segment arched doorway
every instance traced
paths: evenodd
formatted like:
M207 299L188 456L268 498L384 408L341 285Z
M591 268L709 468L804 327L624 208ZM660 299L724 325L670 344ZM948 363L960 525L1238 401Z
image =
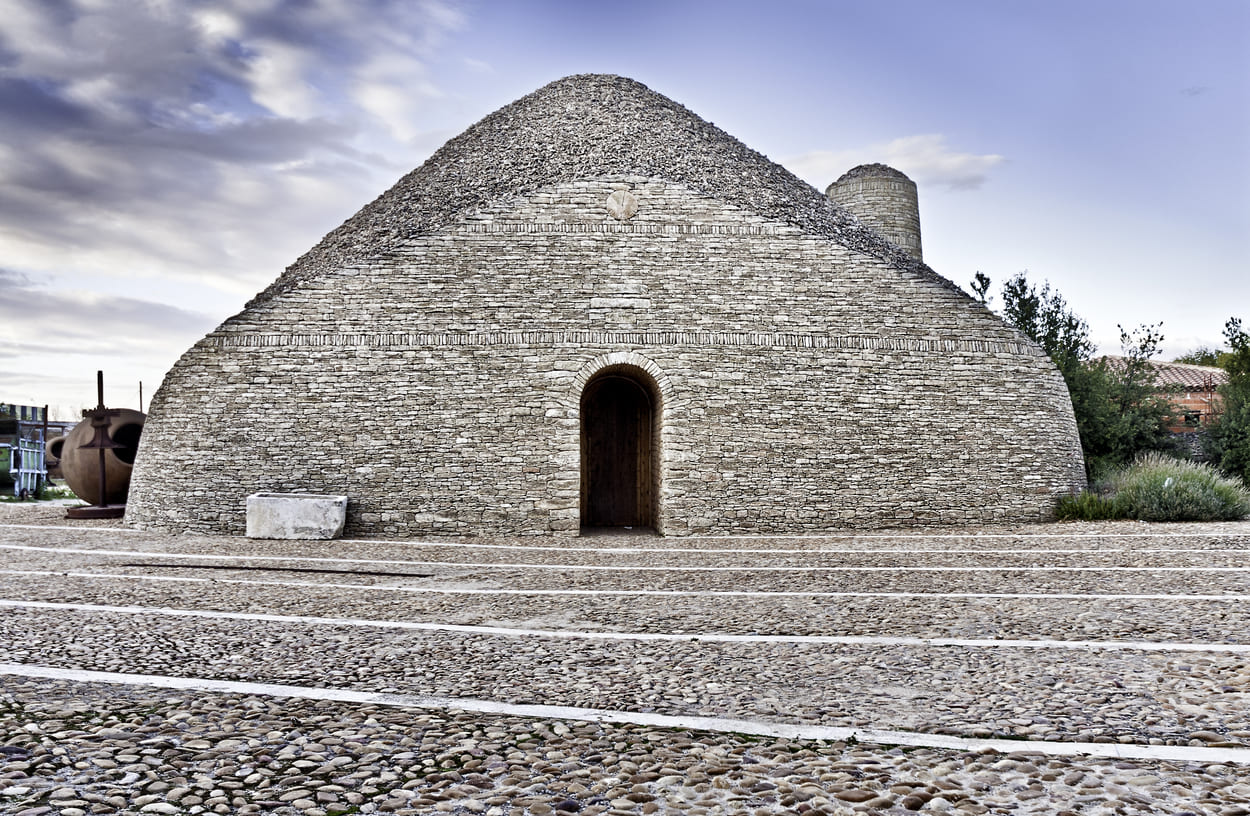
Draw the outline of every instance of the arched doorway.
M631 366L619 366L599 372L585 385L581 400L581 526L586 527L651 527L655 526L656 464L658 457L656 409L658 405L658 391L646 373Z

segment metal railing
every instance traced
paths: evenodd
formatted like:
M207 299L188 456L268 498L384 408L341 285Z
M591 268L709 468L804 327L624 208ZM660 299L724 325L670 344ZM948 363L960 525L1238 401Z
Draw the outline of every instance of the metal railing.
M45 447L42 429L33 429L28 436L19 436L12 442L0 446L8 449L8 473L13 482L13 496L20 498L32 498L37 495L42 484L46 482Z

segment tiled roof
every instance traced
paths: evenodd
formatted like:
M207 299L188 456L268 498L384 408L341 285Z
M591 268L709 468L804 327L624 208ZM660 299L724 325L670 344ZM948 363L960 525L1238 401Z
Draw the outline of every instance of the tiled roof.
M1228 373L1222 368L1167 362L1152 362L1148 363L1154 374L1155 384L1160 387L1176 386L1192 390L1201 390L1208 387L1216 388L1228 382ZM1125 357L1109 355L1103 358L1112 369L1122 370L1126 364Z

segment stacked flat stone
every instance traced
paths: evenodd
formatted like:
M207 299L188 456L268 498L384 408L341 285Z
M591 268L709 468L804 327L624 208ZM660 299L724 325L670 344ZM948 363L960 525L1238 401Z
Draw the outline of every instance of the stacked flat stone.
M813 234L826 236L957 290L954 285L906 255L792 173L674 101L629 78L610 75L574 75L552 83L496 111L444 145L424 163L326 237L248 305L256 305L312 277L400 249L408 239L435 233L502 199L527 196L557 183L618 176L667 179L699 196L720 201Z
M577 534L584 502L581 391L604 371L644 384L653 401L648 523L664 534L796 532L838 528L1033 520L1050 517L1055 499L1083 485L1081 453L1066 387L1052 363L1036 346L941 277L790 173L665 97L620 76L576 76L553 83L475 124L321 242L250 303L182 356L153 400L132 483L128 519L139 527L242 534L245 496L261 491L348 494L347 535Z
M923 261L917 187L914 182L900 171L883 164L868 164L858 166L847 172L827 188L826 195L917 261Z

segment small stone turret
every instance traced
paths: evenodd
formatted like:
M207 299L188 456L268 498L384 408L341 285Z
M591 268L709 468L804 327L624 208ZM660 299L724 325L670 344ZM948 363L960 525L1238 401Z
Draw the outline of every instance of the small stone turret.
M901 248L918 261L923 261L918 206L917 188L914 182L903 173L883 164L864 164L851 169L827 188L826 195L888 240Z

